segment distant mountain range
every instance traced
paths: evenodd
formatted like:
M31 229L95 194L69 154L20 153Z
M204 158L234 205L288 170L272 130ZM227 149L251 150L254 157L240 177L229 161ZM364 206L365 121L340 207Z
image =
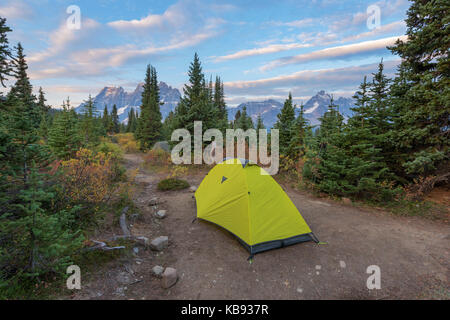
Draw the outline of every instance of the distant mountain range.
M109 113L111 113L114 103L118 110L119 120L122 122L126 122L128 118L128 113L133 107L136 111L140 112L141 99L143 90L143 83L139 83L133 92L127 92L121 87L104 87L93 99L94 104L101 115L106 104ZM168 115L170 111L174 110L179 101L180 101L181 95L178 89L172 87L161 81L159 84L161 103L162 101L161 112L164 119ZM75 109L76 112L81 113L85 104L83 103Z
M235 115L238 110L242 111L244 106L246 106L247 112L252 118L252 119L255 124L259 113L266 128L272 128L277 121L277 116L283 106L283 103L272 99L260 102L247 102L241 104L235 108L229 108L228 112L230 120L234 119ZM304 105L304 111L305 117L309 120L311 125L319 125L319 119L327 110L332 98L332 96L324 91L320 91L308 100ZM335 105L339 106L339 111L347 118L351 116L352 112L350 108L354 107L354 100L350 98L338 97L340 98L333 100ZM296 108L297 116L300 111L300 108Z
M141 97L143 90L143 83L139 83L134 92L127 92L121 87L106 87L102 89L98 95L93 98L94 103L99 113L102 113L106 104L108 111L110 113L115 103L118 110L119 118L120 122L126 122L129 110L132 108L140 112ZM236 112L246 106L247 112L252 118L255 124L260 113L266 128L272 128L277 120L277 115L283 107L283 103L272 99L260 102L249 102L243 103L234 108L228 108L228 117L230 120L234 119ZM327 110L332 97L331 95L322 90L308 100L304 105L305 117L310 121L311 125L319 125L319 119ZM159 84L161 103L162 101L161 112L164 119L170 112L174 110L181 98L181 94L177 88L174 88L161 81ZM340 97L334 99L334 103L339 107L339 111L347 118L352 115L351 108L355 106L353 99L349 98ZM79 113L83 110L84 102L74 110ZM297 108L297 114L301 110Z

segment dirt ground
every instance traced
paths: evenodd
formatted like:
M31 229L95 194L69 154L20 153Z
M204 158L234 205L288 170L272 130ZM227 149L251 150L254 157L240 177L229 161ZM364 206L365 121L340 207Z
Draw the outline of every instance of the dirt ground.
M71 295L70 299L425 299L450 299L449 273L450 261L449 255L450 229L448 224L413 217L398 217L382 211L365 209L317 198L282 185L313 231L324 244L304 243L256 255L252 263L247 262L249 254L229 233L209 223L200 221L192 222L195 216L193 193L187 190L166 192L157 192L156 183L166 175L141 170L136 177L136 191L134 200L141 213L139 217L130 221L132 234L153 238L163 235L169 236L169 247L159 254L137 246L134 252L99 267L82 276L82 289ZM180 277L177 284L169 289L162 289L160 280L151 275L154 265L176 268ZM381 289L367 289L366 282L370 275L365 272L370 265L378 265L381 272ZM147 202L156 195L163 201L157 208L167 210L167 217L162 220L155 219ZM139 167L142 161L141 156L127 154L125 158L127 170ZM198 186L206 172L200 172L186 178L191 185Z

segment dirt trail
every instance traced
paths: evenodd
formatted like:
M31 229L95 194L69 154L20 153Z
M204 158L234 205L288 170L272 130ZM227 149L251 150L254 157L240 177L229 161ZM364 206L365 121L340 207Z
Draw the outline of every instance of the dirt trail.
M141 217L132 223L132 234L145 236L151 239L160 235L169 235L169 248L159 254L140 248L138 253L100 268L88 276L87 284L72 298L81 299L310 299L385 299L450 298L449 279L449 250L450 232L448 225L417 218L395 217L380 211L362 209L321 199L283 187L319 239L327 244L304 243L256 255L252 265L247 261L248 253L229 233L205 222L191 222L195 216L194 200L190 191L158 192L155 185L163 176L140 169L140 173L136 176L137 190L134 200L141 212ZM156 265L171 266L177 269L180 277L178 283L169 290L162 289L159 280L151 276L151 268ZM369 275L365 271L369 265L378 265L381 271L381 290L368 290L365 284ZM164 220L153 219L151 208L147 205L150 198L155 196L163 200L158 209L167 209L168 215ZM134 169L140 166L142 160L140 155L125 155L126 169ZM190 184L198 186L205 173L186 177Z

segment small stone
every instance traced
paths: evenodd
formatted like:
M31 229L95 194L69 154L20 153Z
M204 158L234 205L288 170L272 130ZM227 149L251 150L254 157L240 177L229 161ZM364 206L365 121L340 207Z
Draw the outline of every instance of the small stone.
M152 240L150 244L150 248L153 250L157 251L161 251L168 247L168 237L166 236L161 236Z
M345 262L341 260L340 263L340 267L342 268L346 268L346 263Z
M192 192L196 192L197 188L196 186L190 186L189 191Z
M157 277L161 277L164 271L164 268L161 266L154 266L152 269L153 274Z
M321 265L316 265L315 268L317 270L321 270Z
M162 286L167 289L173 286L177 282L178 278L177 272L176 269L169 267L168 268L167 267L162 275Z
M160 219L164 219L166 216L166 210L161 210L157 211L154 215L156 218Z
M351 205L352 203L351 199L347 198L342 198L343 203L347 205Z
M150 206L155 206L159 204L160 202L158 197L155 197L151 198L148 204Z
M299 287L295 290L299 293L303 293L303 289Z
M139 248L138 247L134 247L133 250L134 253L137 254L139 253Z
M140 244L145 246L149 246L150 243L148 238L144 236L138 236L140 237L136 237L136 238Z

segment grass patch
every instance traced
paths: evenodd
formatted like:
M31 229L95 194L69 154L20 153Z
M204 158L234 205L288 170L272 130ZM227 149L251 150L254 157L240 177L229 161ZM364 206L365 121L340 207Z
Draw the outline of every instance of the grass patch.
M176 178L169 178L160 181L157 186L158 190L164 191L175 190L180 190L188 188L190 186L188 182L184 180Z
M445 206L433 202L427 201L412 201L401 199L401 200L394 202L389 203L384 207L394 214L402 216L417 216L433 220L437 220L448 221L448 213Z

